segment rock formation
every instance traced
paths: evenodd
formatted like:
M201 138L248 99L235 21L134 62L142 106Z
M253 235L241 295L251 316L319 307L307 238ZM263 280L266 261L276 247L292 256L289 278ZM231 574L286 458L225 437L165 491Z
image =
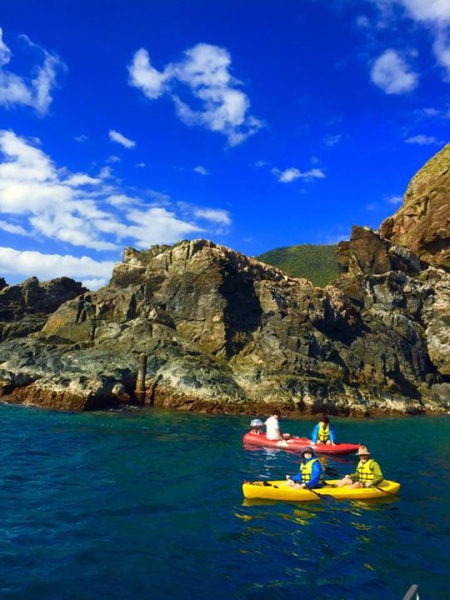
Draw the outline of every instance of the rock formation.
M35 276L18 285L8 286L3 278L0 278L0 342L8 338L23 337L42 328L48 316L60 307L63 303L76 297L87 290L78 282L66 277L59 278L48 282L40 283Z
M380 234L391 242L408 248L426 263L443 268L450 272L450 144L448 144L423 167L412 179L406 191L403 204L397 213L383 222L380 228Z
M34 278L21 286L0 286L0 399L64 410L88 410L140 403L197 411L261 414L276 405L285 412L317 412L325 409L334 414L417 413L450 409L450 273L440 265L442 245L431 261L430 254L417 256L413 249L367 228L354 226L350 241L339 244L340 277L330 286L319 288L304 279L289 277L281 271L207 240L182 241L172 246L154 246L144 252L126 248L122 262L115 267L110 284L94 294L65 279L40 285ZM140 359L147 356L146 369L136 390Z

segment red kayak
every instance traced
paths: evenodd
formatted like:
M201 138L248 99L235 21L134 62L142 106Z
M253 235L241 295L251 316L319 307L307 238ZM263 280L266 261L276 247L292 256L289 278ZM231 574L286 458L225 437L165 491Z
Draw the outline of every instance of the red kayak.
M296 437L294 436L287 440L268 440L264 432L258 433L256 429L253 429L243 436L244 446L252 447L259 446L259 447L276 448L296 452L300 451L307 446L311 446L316 454L324 454L337 456L348 455L354 453L358 450L360 444L339 443L334 445L320 444L314 444L310 439L303 437Z

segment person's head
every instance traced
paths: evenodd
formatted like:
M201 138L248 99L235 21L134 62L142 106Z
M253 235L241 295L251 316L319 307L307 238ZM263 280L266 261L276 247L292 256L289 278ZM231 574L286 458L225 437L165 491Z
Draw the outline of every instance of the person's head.
M330 420L328 416L329 415L323 414L320 417L320 422L324 423L326 425L328 424Z
M370 458L371 454L367 447L362 445L358 448L357 454L362 461L366 461Z
M280 416L280 412L278 410L274 410L273 412L272 410L272 416L276 417L277 418L281 417Z
M307 461L314 457L314 453L312 447L308 446L301 451L301 457L302 459Z

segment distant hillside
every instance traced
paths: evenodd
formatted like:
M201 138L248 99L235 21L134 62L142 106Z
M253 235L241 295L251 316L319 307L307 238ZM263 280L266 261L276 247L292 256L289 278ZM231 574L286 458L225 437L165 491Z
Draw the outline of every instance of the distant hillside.
M300 245L275 249L264 253L255 258L267 264L280 268L289 275L296 277L302 277L307 279L317 286L322 287L331 283L338 275L338 267L336 255L337 245Z

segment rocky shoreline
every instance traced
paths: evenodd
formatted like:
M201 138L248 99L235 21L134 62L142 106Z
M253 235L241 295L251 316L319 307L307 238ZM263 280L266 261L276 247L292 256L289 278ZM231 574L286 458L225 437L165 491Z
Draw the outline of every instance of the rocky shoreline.
M183 241L173 246L154 246L144 251L126 248L121 264L116 265L109 286L92 293L67 277L40 284L35 277L15 287L0 279L0 401L68 411L100 410L127 405L146 405L198 412L240 414L265 414L275 406L285 414L314 414L325 410L334 415L418 414L447 412L450 407L450 270L449 198L450 145L423 169L434 174L431 178L419 173L413 180L408 204L399 211L400 226L394 217L377 232L364 227L354 227L350 241L339 243L340 277L329 286L319 289L304 279L289 277L282 271L206 240ZM428 223L426 230L416 228L419 212ZM430 231L430 223L438 223L438 232ZM407 244L412 236L415 253ZM408 223L417 233L410 234ZM425 231L422 243L417 237Z

